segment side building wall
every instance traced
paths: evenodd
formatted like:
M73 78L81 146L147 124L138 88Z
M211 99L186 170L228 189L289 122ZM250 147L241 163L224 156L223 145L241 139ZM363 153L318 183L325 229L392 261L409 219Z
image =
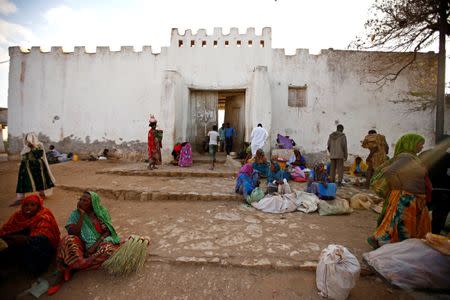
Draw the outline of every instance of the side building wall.
M382 78L384 74L395 71L390 64L394 60L405 60L408 56L396 53L324 50L318 55L310 55L307 50L299 49L294 56L285 56L283 50L274 50L273 68L271 74L273 105L273 118L272 137L279 133L290 136L308 152L325 151L329 134L336 129L336 124L344 124L350 153L367 156L369 151L360 147L360 142L371 128L385 135L393 154L394 144L401 135L410 132L416 132L426 136L426 148L434 145L435 112L433 102L435 98L437 62L436 55L432 53L418 53L416 62L408 68L393 82L389 81L374 83ZM288 107L288 90L290 85L297 86L306 86L306 107ZM446 108L446 120L450 118L450 110ZM450 126L446 126L447 133L450 133Z

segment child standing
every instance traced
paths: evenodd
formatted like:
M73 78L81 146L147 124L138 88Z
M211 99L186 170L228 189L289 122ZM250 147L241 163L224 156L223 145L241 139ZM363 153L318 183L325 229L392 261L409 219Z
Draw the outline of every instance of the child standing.
M214 170L215 163L216 159L216 154L218 147L218 140L219 134L217 130L217 125L214 125L211 131L208 132L209 140L209 154L211 155L212 159L212 166L211 164L210 170Z

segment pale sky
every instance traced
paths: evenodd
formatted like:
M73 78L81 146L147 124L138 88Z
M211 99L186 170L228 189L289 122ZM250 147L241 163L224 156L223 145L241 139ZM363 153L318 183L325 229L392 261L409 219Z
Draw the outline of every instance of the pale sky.
M210 35L215 27L223 27L226 34L230 27L236 27L243 32L249 27L254 27L259 35L263 27L272 27L272 48L285 48L288 54L294 53L296 48L309 48L311 53L317 53L324 48L345 49L355 36L364 33L364 23L368 16L368 10L374 0L246 0L146 0L0 0L0 107L7 107L8 71L8 46L41 46L47 48L54 46L62 46L66 49L70 49L74 46L86 46L88 50L95 51L95 46L109 46L114 50L123 45L132 45L139 49L144 45L151 45L156 52L162 46L169 46L171 28L192 29L194 33L200 28L205 28ZM449 68L450 62L447 58L447 81L449 81ZM447 53L450 53L450 44L447 40ZM435 45L427 50L438 51Z

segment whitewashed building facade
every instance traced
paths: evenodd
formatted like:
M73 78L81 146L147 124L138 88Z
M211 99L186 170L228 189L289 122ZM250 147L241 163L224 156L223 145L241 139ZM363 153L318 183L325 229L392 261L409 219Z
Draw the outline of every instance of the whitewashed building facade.
M437 57L435 53L421 53L414 64L401 73L397 80L381 86L373 83L381 74L377 68L408 54L332 50L323 50L317 56L304 49L298 49L294 55L286 55L284 49L273 49L271 43L271 28L265 28L257 35L252 27L242 34L235 27L226 35L217 27L212 35L207 35L205 29L193 34L189 29L181 35L176 28L172 30L170 46L162 48L160 53L153 53L150 46L144 46L141 51L134 51L133 47L123 47L118 51L112 51L107 47L97 47L96 53L87 53L84 47L75 47L73 52L64 53L61 47L52 47L50 52L42 52L38 46L26 51L16 46L10 48L10 65L8 99L9 150L11 155L17 154L22 147L21 137L27 132L34 131L46 142L55 144L61 151L82 152L97 151L103 148L119 148L125 153L141 153L145 156L149 114L155 114L160 128L164 130L163 150L167 158L175 142L190 141L196 148L204 138L205 134L217 121L218 109L225 109L225 118L238 132L237 147L249 139L251 129L261 122L270 133L270 143L274 146L277 133L289 135L307 152L313 153L325 150L328 136L339 122L345 126L350 153L368 154L359 144L368 130L374 129L386 135L388 142L392 143L404 133L414 131L426 136L428 146L434 143L435 113L432 106L422 105L425 98L435 96ZM445 129L449 133L449 114L447 106Z

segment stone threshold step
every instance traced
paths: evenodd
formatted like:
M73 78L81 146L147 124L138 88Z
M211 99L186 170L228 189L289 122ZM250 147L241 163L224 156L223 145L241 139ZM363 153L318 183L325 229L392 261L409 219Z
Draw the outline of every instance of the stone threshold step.
M178 257L165 257L153 254L150 254L146 261L149 262L153 262L166 263L175 265L179 264L196 265L202 265L225 266L241 268L264 269L287 270L299 270L316 272L318 260L313 260L295 261L291 259L275 258L251 258L237 257L233 258L213 257L180 256ZM363 276L369 276L374 275L374 272L367 266L360 261L361 268L360 275Z
M235 201L244 202L242 195L231 193L220 193L202 194L195 192L188 192L184 193L176 192L158 192L144 191L125 189L112 189L95 187L83 186L58 185L57 188L64 190L77 192L81 193L85 191L93 191L98 193L102 197L116 200L139 201L143 202L148 201L201 201Z
M166 170L168 171L158 169L158 170L106 170L97 171L96 174L108 174L124 176L143 176L166 177L217 177L221 178L228 177L235 177L237 172L225 171L225 172L205 170L186 170L182 171Z
M211 164L211 160L210 159L198 158L194 158L193 160L193 164ZM226 160L227 159L216 159L216 164L225 164Z

